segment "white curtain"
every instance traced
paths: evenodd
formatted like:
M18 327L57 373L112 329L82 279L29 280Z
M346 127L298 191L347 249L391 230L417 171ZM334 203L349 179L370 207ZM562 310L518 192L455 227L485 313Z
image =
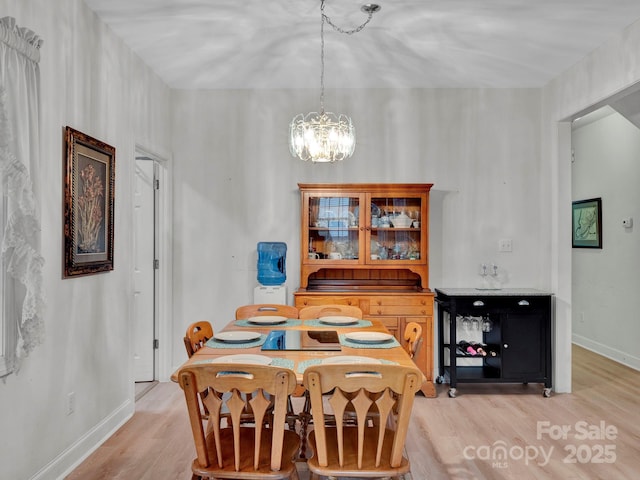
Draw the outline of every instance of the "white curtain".
M2 195L4 202L4 221L1 248L4 283L4 322L13 322L7 330L14 337L7 340L14 342L11 351L4 351L7 364L4 375L18 370L21 362L44 338L43 312L44 308L42 277L43 259L41 253L41 235L38 211L39 205L38 178L40 141L39 136L40 83L39 64L41 39L31 30L17 26L14 17L0 18L0 171Z

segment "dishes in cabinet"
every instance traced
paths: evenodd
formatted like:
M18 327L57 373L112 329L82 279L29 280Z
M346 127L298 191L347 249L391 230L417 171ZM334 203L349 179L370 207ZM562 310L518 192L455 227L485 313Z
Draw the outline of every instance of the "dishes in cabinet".
M379 207L376 204L372 203L371 204L371 213L372 217L379 217L381 212Z
M391 224L392 223L394 228L410 228L413 221L410 217L403 212L398 215L394 216L391 220Z

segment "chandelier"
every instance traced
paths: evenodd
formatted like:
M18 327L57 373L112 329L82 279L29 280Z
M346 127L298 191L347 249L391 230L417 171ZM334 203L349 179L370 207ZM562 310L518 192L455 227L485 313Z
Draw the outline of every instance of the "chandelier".
M321 0L321 57L320 92L320 112L311 112L305 115L300 113L294 117L290 124L290 132L289 145L291 154L301 160L321 163L340 161L350 157L353 153L355 148L355 129L349 116L342 114L336 114L324 111L324 26L325 22L341 33L350 35L360 31L371 19L373 14L381 9L378 4L365 4L360 9L369 16L364 23L352 30L344 30L335 25L324 13L325 0Z

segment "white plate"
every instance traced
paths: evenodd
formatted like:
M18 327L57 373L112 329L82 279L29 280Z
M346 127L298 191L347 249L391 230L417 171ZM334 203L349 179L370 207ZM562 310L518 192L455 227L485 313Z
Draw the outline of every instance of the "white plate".
M347 355L345 356L338 356L330 357L326 358L321 361L322 364L382 364L381 360L374 358L363 356L351 356Z
M254 324L273 325L280 324L286 322L288 318L283 316L278 316L266 315L264 316L256 316L248 318L247 321Z
M271 358L263 355L247 354L238 354L234 355L229 355L220 357L213 360L210 362L215 364L222 363L242 364L265 365L270 365L272 361Z
M260 333L256 332L244 331L228 331L224 332L221 332L214 335L214 339L220 341L230 343L243 343L255 340L260 338Z
M354 342L361 343L381 343L389 341L394 337L390 334L379 332L352 332L345 334L345 338Z
M324 317L320 317L319 320L322 323L332 325L348 325L357 323L359 320L358 318L346 316L326 316Z

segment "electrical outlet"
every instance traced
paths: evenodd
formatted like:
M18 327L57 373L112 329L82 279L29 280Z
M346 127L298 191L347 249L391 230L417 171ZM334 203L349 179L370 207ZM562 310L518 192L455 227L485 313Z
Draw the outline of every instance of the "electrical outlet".
M75 412L76 404L76 399L75 392L69 392L67 396L67 415L71 415Z
M512 252L512 240L510 239L500 239L499 242L499 252Z

